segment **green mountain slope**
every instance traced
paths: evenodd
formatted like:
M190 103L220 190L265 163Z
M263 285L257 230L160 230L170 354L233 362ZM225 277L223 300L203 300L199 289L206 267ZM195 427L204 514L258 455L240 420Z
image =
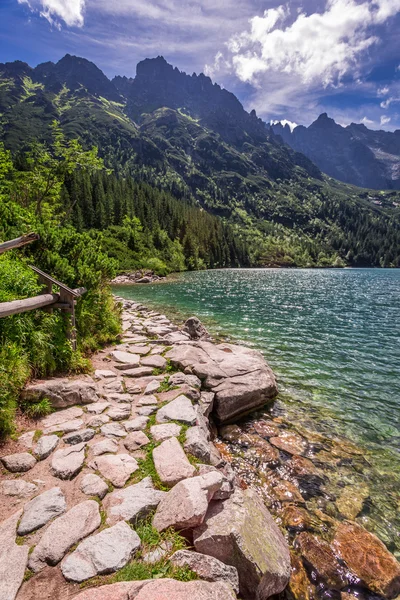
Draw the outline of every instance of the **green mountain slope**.
M86 147L97 145L107 164L121 177L131 176L158 187L235 223L252 247L252 264L313 266L318 265L400 266L400 194L396 192L371 192L336 182L326 176L304 155L293 150L270 131L254 112L248 114L234 95L221 88L203 75L187 75L176 70L161 57L139 63L135 80L118 77L111 81L91 62L67 55L56 64L46 63L33 69L21 62L0 65L0 138L15 155L34 140L49 140L51 123L55 118L69 137L78 137Z

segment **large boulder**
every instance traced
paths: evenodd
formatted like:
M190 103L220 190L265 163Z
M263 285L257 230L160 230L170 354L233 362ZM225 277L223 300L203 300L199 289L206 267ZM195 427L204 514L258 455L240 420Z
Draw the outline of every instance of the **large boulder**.
M43 382L28 384L22 393L22 398L26 401L37 402L44 398L48 399L54 408L63 408L76 405L89 404L95 402L98 398L95 385L92 381L79 379L78 380L58 379L50 379Z
M364 585L374 592L390 599L397 597L400 593L400 564L380 540L357 523L345 521L338 525L333 544L340 557L344 560L348 567Z
M60 562L70 548L79 541L93 532L101 525L101 518L98 503L93 500L88 500L75 506L66 513L52 522L45 532L29 557L29 568L35 572L38 572L48 564L53 566Z
M227 422L264 405L277 395L277 387L274 375L261 354L257 351L241 346L229 344L221 344L217 345L204 341L200 341L175 346L166 354L166 358L171 360L172 364L184 370L189 369L203 381L205 387L215 393L213 413L220 422Z
M220 472L214 471L201 476L191 478L181 481L168 492L161 501L153 518L153 526L159 531L163 531L171 527L180 530L191 529L199 526L204 520L210 500L221 487L224 479Z
M283 591L289 581L291 570L289 548L284 538L272 517L257 494L251 488L244 491L237 489L231 497L225 501L211 502L203 524L193 531L194 545L197 551L214 557L229 565L236 567L239 573L240 593L246 599L264 600Z
M184 567L189 567L191 571L195 572L200 578L206 581L223 581L229 584L236 593L239 593L239 582L238 573L236 568L225 564L213 557L203 554L186 550L179 550L173 554L170 560L175 566Z
M197 317L193 316L186 320L182 329L185 332L189 334L191 340L205 340L210 338L209 332L207 330L201 322Z

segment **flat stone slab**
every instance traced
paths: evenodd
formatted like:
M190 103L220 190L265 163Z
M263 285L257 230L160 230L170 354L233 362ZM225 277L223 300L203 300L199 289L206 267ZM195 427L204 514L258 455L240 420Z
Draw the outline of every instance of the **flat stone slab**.
M152 374L153 370L151 367L138 367L136 368L130 368L124 371L123 375L126 377L133 377L135 378L147 376Z
M293 455L300 455L304 453L307 448L307 444L305 440L299 435L293 432L289 432L282 431L279 436L275 437L271 437L269 440L270 443L281 450Z
M138 355L142 356L147 354L150 352L150 348L149 346L145 346L131 345L133 346L129 346L129 348L132 348L133 352Z
M217 581L221 581L225 582L232 587L237 595L239 592L239 579L237 569L234 567L223 563L214 557L191 551L185 550L179 550L173 554L170 560L175 566L184 567L188 567L199 576L200 579L213 582Z
M93 382L83 379L72 380L64 379L52 379L39 383L33 383L26 386L21 395L24 400L29 401L36 402L44 398L48 399L54 408L63 408L76 405L88 404L94 402L98 399L96 388Z
M80 490L85 494L91 496L96 496L102 499L107 494L108 490L108 486L98 475L89 473L82 478L80 485Z
M46 436L42 436L38 441L33 451L38 460L43 460L47 458L55 449L58 445L60 440L58 436L54 435L50 435Z
M21 479L14 479L10 480L5 480L0 483L0 489L1 493L7 496L22 498L26 498L31 496L37 492L39 488L35 484L25 481Z
M180 481L164 496L159 505L153 519L153 526L159 531L163 531L171 527L177 530L190 529L197 527L203 523L208 507L210 501L216 492L220 489L223 482L223 476L217 471L213 471L201 476L194 477Z
M40 428L44 429L58 425L65 422L80 418L84 414L82 408L75 406L73 407L55 412L44 418L40 422Z
M47 428L43 430L43 433L47 435L57 432L61 432L65 434L79 430L80 428L84 426L84 421L81 419L73 419Z
M98 503L92 500L87 500L75 506L66 513L51 523L30 555L28 565L32 571L37 572L44 568L47 564L53 566L59 563L71 547L82 539L89 535L99 527L101 523L101 518Z
M134 400L133 399L132 395L129 393L112 393L108 395L110 399L118 403L130 403Z
M134 367L138 367L140 362L140 356L127 352L117 350L111 353L112 358L119 364L115 366L119 369L130 369Z
M150 355L152 356L148 356L141 359L141 364L142 366L146 366L154 368L165 369L167 365L167 360L163 357L159 355Z
M233 495L228 500L210 503L204 522L193 533L194 546L197 551L214 557L222 562L236 567L239 574L240 592L243 597L264 600L283 591L289 580L291 573L290 555L288 545L278 527L259 496L251 489L244 490L236 489Z
M105 439L95 444L90 448L94 456L99 456L106 453L116 453L118 449L118 443L113 439Z
M182 427L175 423L167 423L151 426L150 431L151 435L156 442L163 441L170 438L179 436Z
M114 371L110 370L102 369L96 369L94 375L95 379L104 379L117 377L117 375Z
M151 477L147 477L138 483L127 487L121 490L117 490L109 494L105 499L103 503L107 516L107 524L112 525L121 520L128 521L134 524L139 519L145 518L150 512L156 508L166 493L155 489L152 483Z
M128 421L124 422L124 426L127 432L137 431L145 429L149 420L150 419L146 416L140 416Z
M139 399L137 403L140 406L157 406L158 402L157 398L154 395L150 394L149 395L145 395L140 398Z
M220 344L216 345L210 342L200 341L176 346L166 353L166 358L171 360L172 364L184 370L189 367L193 373L201 379L206 387L215 393L214 406L213 412L220 422L227 422L264 405L275 397L277 393L277 385L273 374L260 352L244 347L231 344Z
M211 454L211 447L206 434L202 428L198 426L188 428L186 432L186 439L184 443L184 447L185 451L189 453L203 462L208 463L210 462Z
M74 432L68 434L63 437L63 441L67 444L75 445L80 443L89 441L93 438L95 434L95 430L91 428L87 428Z
M0 598L3 600L15 600L19 589L22 584L28 560L29 545L18 545L15 543L17 523L21 515L21 511L19 511L0 524Z
M107 437L116 438L121 438L126 436L127 435L127 431L125 429L121 424L117 422L112 422L114 423L108 423L102 426L100 430L103 435Z
M110 406L110 402L97 402L90 405L89 405L87 409L88 413L99 414L101 414L104 410Z
M151 441L143 431L133 431L125 438L123 443L125 447L129 452L133 452L148 444Z
M100 415L95 415L90 418L87 422L88 429L89 428L98 428L109 422L110 420L109 416L108 416L104 414L98 414Z
M193 476L195 472L195 467L191 465L177 438L173 437L164 441L158 446L154 448L153 453L154 464L158 475L163 484L172 487L180 481Z
M6 469L11 472L17 473L18 472L26 472L33 468L37 461L31 454L26 452L22 453L18 453L1 457L1 461Z
M138 535L131 528L126 522L120 522L113 526L104 530L99 533L88 538L81 542L75 551L64 559L61 564L61 569L64 576L68 581L81 582L97 575L105 574L114 572L126 565L132 556L139 548L141 543Z
M120 404L117 406L113 407L108 410L107 414L111 419L115 421L119 421L127 419L131 416L131 411L132 409L131 404Z
M55 476L63 480L68 480L76 476L83 466L85 458L85 444L83 443L70 446L72 447L58 450L53 454L51 462L51 470Z
M139 467L137 462L134 458L127 454L120 454L116 455L103 455L98 457L93 461L96 467L104 478L111 482L116 487L123 487L129 478L131 474L135 472Z
M181 395L158 410L156 417L157 423L166 423L170 421L178 421L190 425L194 425L196 422L196 413L191 401L185 396Z
M66 502L65 497L60 488L55 487L44 492L25 504L22 516L17 529L19 535L26 535L38 529L54 518L65 512L66 508Z
M146 386L144 393L146 395L151 395L156 392L160 386L160 382L157 380L151 380Z
M29 431L19 436L18 440L19 444L24 446L24 447L28 449L32 449L33 445L34 435L35 437L35 431Z
M124 393L124 387L121 380L117 379L104 383L103 387L103 391L104 389L105 394L110 393Z

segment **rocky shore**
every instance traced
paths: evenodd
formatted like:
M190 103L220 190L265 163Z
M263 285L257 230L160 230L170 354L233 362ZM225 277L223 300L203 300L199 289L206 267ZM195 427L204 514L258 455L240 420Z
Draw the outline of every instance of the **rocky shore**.
M122 300L124 333L120 344L94 356L94 375L33 382L24 390L24 401L37 402L47 397L56 411L25 430L17 440L2 448L0 491L0 600L70 600L147 600L163 598L205 600L264 600L279 593L296 600L317 598L382 597L391 599L400 594L400 565L381 541L356 521L369 491L359 486L355 489L343 482L342 494L334 499L327 485L328 476L321 466L323 453L327 454L327 441L294 430L288 423L265 410L277 395L276 379L260 353L241 346L213 343L199 321L192 317L181 330L167 318L136 303ZM362 453L350 444L329 447L333 470L343 461L362 465ZM259 417L246 419L246 413L259 410Z
M114 278L111 282L111 284L116 285L127 284L131 285L135 283L142 284L153 283L159 281L165 280L165 277L160 276L156 275L153 271L147 270L141 270L132 272L119 275Z

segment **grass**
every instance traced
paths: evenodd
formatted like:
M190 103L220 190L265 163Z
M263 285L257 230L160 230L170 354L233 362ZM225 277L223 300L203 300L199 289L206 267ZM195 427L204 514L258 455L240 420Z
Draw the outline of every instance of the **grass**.
M35 432L33 438L33 443L37 443L40 438L42 437L43 433L43 431L41 430L35 430Z
M37 402L25 402L20 404L21 410L29 417L34 419L38 419L46 416L55 411L49 399L45 397Z
M145 452L145 458L138 458L137 460L139 468L132 476L128 481L128 484L141 481L145 477L151 476L154 486L158 489L164 491L169 491L169 488L162 483L160 478L155 468L152 454L153 450L158 444L151 442L141 449Z

